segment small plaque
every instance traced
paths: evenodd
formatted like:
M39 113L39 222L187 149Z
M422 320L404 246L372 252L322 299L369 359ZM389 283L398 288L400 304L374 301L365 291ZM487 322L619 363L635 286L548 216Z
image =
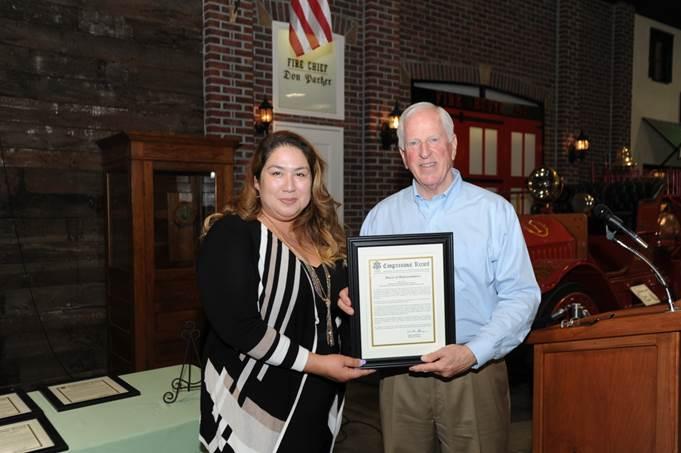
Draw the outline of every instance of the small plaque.
M48 453L66 451L68 447L62 438L43 414L21 420L0 424L0 453Z
M647 306L656 304L661 302L660 300L654 292L645 284L641 284L639 285L635 285L630 287L630 291L640 300L641 300L643 304Z
M64 383L47 386L40 389L43 394L58 411L62 411L82 407L140 395L139 391L134 388L117 376L103 376L84 380Z
M16 390L4 394L0 394L0 423L8 423L8 422L31 417L41 412L42 412L31 398L22 390Z

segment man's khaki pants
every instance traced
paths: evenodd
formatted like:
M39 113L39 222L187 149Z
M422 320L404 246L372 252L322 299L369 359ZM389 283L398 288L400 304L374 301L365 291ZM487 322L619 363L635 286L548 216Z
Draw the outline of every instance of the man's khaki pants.
M510 424L510 401L507 372L505 362L499 361L489 363L479 370L473 370L449 380L444 380L436 377L402 374L382 378L380 382L380 409L385 453L428 453L440 451L444 453L507 453Z

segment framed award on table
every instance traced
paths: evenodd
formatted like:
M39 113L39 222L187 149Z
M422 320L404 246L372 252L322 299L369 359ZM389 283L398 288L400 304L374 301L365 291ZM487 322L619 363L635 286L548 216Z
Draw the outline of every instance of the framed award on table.
M55 453L68 450L68 446L43 413L37 413L27 418L21 419L7 423L0 423L0 452L19 453Z
M365 368L380 368L403 367L421 363L420 357L455 341L455 317L453 239L453 233L417 234L352 237L348 239L349 293L355 313L350 319L350 354L366 360Z
M139 396L140 392L122 379L119 376L103 376L77 381L63 383L41 387L40 390L43 395L53 406L59 412L91 405L99 404L120 399Z
M18 389L1 394L0 395L0 423L6 423L25 418L30 418L41 411L34 401L21 389Z

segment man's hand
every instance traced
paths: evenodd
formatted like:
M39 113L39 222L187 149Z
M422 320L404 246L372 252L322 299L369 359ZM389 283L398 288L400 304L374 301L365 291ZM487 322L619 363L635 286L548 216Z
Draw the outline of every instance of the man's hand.
M308 373L315 374L334 381L343 383L372 373L376 370L370 369L362 369L358 368L365 363L360 359L354 358L339 354L320 355L314 353L310 353L304 371Z
M349 292L347 286L339 292L339 297L337 303L338 307L344 312L349 315L354 315L354 310L352 306L352 303L349 297Z
M470 349L466 346L451 344L431 353L422 356L421 360L426 363L421 364L410 367L410 371L415 372L430 372L435 374L444 378L451 378L468 370L477 363L477 359Z

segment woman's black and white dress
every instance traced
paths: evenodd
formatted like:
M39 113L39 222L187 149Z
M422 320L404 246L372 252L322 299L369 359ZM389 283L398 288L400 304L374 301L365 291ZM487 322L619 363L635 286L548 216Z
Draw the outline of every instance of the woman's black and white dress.
M233 214L216 221L203 241L198 262L198 280L206 321L203 355L203 379L201 405L200 441L209 452L265 453L278 452L330 452L340 425L344 399L344 386L318 376L302 372L310 351L321 354L338 352L338 334L333 348L326 343L326 306L314 293L312 283L303 263L264 225L256 221L246 222ZM336 303L338 291L345 286L346 276L341 262L331 272L332 287L331 293L333 324L336 329ZM318 267L317 272L325 286L322 270Z

